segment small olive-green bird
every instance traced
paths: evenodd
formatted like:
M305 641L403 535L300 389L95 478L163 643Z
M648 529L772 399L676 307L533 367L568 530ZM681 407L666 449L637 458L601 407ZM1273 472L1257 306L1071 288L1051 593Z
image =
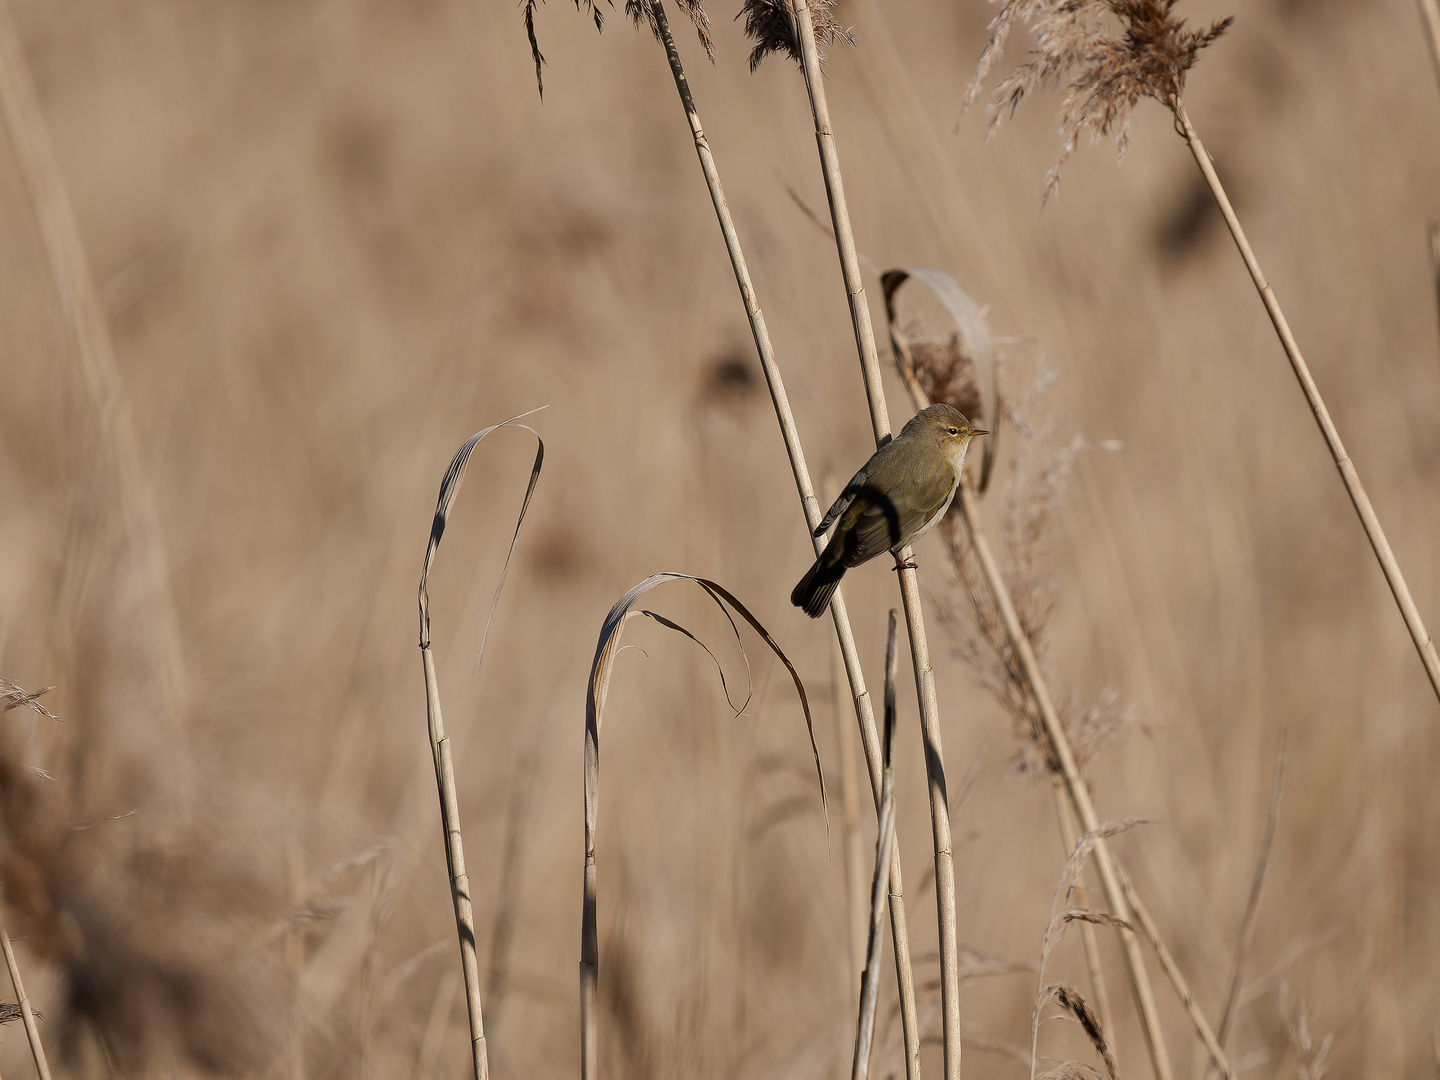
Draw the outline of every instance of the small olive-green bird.
M965 454L972 437L990 433L973 427L961 413L947 404L935 404L917 413L890 442L879 448L851 480L813 532L818 537L839 520L830 542L791 593L791 602L813 619L822 615L846 570L861 564L887 550L895 554L927 533L945 515L958 489Z

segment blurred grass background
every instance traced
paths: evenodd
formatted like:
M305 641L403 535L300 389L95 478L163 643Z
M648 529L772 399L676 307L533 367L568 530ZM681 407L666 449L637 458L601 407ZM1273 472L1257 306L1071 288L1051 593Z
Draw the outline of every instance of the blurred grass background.
M487 1026L496 1076L560 1075L575 1066L584 682L601 618L617 596L649 572L676 568L721 580L767 624L806 678L828 770L838 762L829 709L830 633L786 602L810 550L729 268L660 49L613 14L603 35L561 3L539 11L547 95L538 99L518 7L445 0L192 5L188 3L11 4L109 321L163 540L187 683L182 716L165 717L109 466L11 144L1 149L0 671L46 698L65 724L9 713L7 754L56 775L50 901L69 936L18 942L48 1039L71 1048L64 1075L184 1075L211 1064L247 1076L295 1075L297 1035L306 1076L409 1076L455 953L425 734L413 596L439 476L471 431L537 405L548 458L481 671L474 658L532 450L505 432L480 447L432 580L432 611L486 969L514 785L533 757L508 990ZM1313 1002L1338 1074L1433 1075L1440 1006L1440 727L1424 675L1256 296L1163 109L1144 105L1124 164L1106 147L1078 154L1043 214L1039 190L1057 149L1054 113L1032 107L985 146L983 112L959 107L991 11L983 4L840 2L860 45L829 49L828 87L859 245L877 265L945 265L990 312L991 327L1051 356L1065 428L1124 447L1082 453L1049 554L1060 591L1050 650L1061 681L1088 695L1113 686L1144 720L1092 765L1101 815L1152 820L1116 842L1210 1016L1218 1014L1264 819L1280 725L1289 727L1288 785L1251 967L1257 984L1230 1046L1250 1075L1291 1075L1275 980ZM757 700L732 720L704 654L656 627L635 626L609 706L600 824L602 1043L609 1076L822 1075L850 1060L842 863L827 855L798 708L775 666L754 650ZM1194 0L1188 18L1239 17L1191 75L1185 104L1211 149L1432 626L1439 618L1440 347L1425 225L1440 216L1440 101L1411 0ZM872 446L834 250L783 189L824 205L800 74L780 59L749 75L738 25L715 7L716 64L683 32L688 70L777 348L812 469L845 480ZM976 786L955 819L961 941L1013 960L1035 959L1062 856L1049 795L1014 777L1003 718L932 627L952 793L980 755ZM913 688L903 685L898 814L923 1015L938 1030L932 874ZM231 989L251 1025L243 1053L191 1016L186 991L132 995L142 953ZM972 982L962 1002L967 1030L995 1043L1025 1044L1034 980L1017 973ZM891 576L877 561L845 582L871 685L878 686ZM1124 1073L1147 1070L1113 943L1105 940ZM463 995L444 1010L440 1075L466 1068ZM1178 1069L1194 1075L1204 1061L1167 989L1159 988ZM675 586L661 609L722 642L723 625ZM1017 1076L1019 1062L967 1047L970 1076ZM18 1028L4 1033L0 1070L25 1076L28 1053ZM937 541L918 550L925 586L950 588ZM881 1076L900 1067L883 991ZM146 1036L128 1060L102 1036L120 1028ZM1077 941L1059 971L1083 983ZM1079 1040L1050 1024L1047 1053Z

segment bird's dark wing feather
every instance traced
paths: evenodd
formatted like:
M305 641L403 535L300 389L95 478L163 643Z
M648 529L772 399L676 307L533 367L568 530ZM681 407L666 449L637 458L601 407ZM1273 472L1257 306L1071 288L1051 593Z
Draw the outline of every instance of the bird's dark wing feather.
M849 534L844 560L847 566L856 566L885 551L901 547L915 539L922 529L940 510L953 494L955 483L954 471L946 469L935 475L921 478L904 493L905 512L899 511L889 499L874 487L865 487L853 511L854 525L847 529L848 521L842 524L841 532Z
M866 470L863 466L847 485L813 531L812 535L816 537L823 535L851 504L864 485Z

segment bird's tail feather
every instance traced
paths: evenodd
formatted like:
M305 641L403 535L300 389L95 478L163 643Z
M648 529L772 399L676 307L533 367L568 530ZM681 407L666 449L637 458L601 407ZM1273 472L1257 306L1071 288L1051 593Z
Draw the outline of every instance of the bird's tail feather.
M811 618L818 618L826 609L845 571L844 563L827 564L822 557L807 572L793 590L790 598L793 605L800 608Z

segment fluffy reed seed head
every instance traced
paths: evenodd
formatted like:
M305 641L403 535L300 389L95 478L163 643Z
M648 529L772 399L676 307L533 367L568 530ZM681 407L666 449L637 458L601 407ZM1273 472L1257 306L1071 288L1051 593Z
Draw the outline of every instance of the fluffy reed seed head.
M1061 170L1083 135L1093 144L1103 137L1114 137L1121 158L1127 147L1134 108L1142 97L1151 97L1178 112L1187 74L1203 51L1226 31L1233 19L1227 17L1202 30L1188 30L1174 12L1177 0L1005 0L989 27L990 32L967 95L966 106L978 99L983 81L998 61L1008 37L1018 24L1028 25L1033 38L1032 58L998 83L992 98L987 136L1030 95L1040 88L1057 88L1068 79L1060 110L1061 149L1056 164L1047 175L1042 202L1057 189Z
M1055 582L1040 569L1045 543L1061 507L1076 458L1086 444L1079 434L1062 443L1056 435L1057 421L1047 396L1056 376L1044 363L1016 401L1001 393L1001 413L1022 436L1003 487L999 557L1019 620L1053 691L1057 684L1046 658L1045 637L1055 598ZM1031 778L1060 775L1059 763L1046 736L1041 716L972 549L957 522L958 509L954 508L940 527L962 602L943 596L938 606L939 620L953 641L955 653L975 670L981 682L1009 716L1016 747L1015 771ZM915 376L932 400L974 409L980 397L975 373L956 336L946 339L925 339L916 334L910 337ZM1137 718L1133 707L1121 704L1116 692L1106 689L1090 702L1073 693L1056 699L1062 723L1081 767Z
M744 17L744 34L756 43L749 57L749 66L752 74L768 54L782 52L798 63L801 59L801 50L795 32L794 19L789 0L745 0L738 18ZM833 15L834 0L808 0L817 45L830 45L842 41L853 46L855 41L852 31L838 22ZM821 52L822 64L825 55Z

